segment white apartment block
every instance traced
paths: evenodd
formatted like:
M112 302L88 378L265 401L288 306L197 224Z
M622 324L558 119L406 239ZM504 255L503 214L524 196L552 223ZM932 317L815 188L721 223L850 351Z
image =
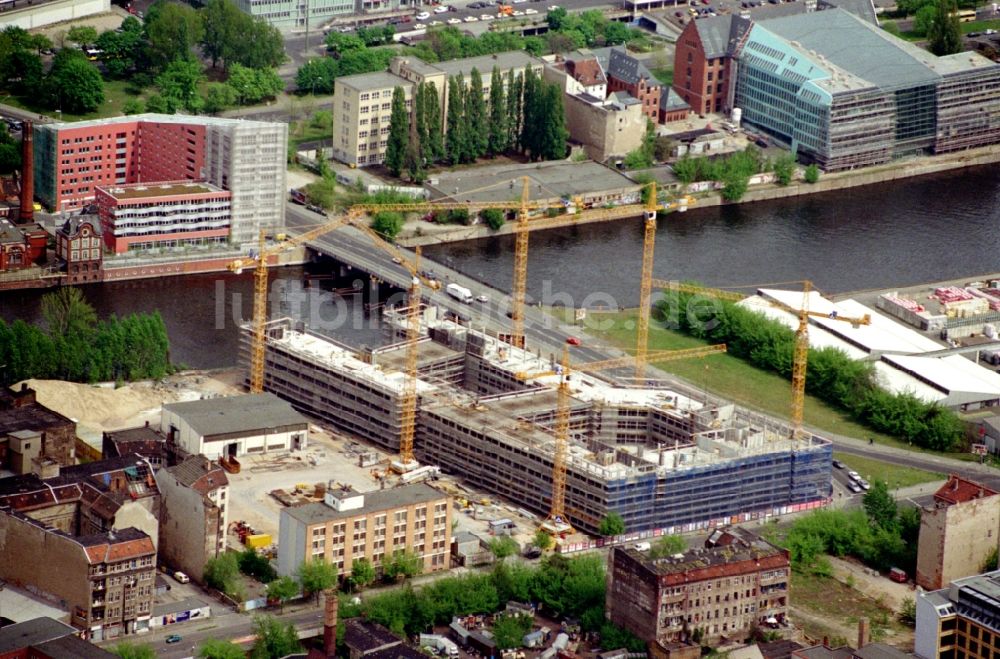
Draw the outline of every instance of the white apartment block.
M359 166L374 165L383 163L388 137L392 95L395 87L402 87L407 103L407 109L412 111L412 101L417 84L433 82L440 98L442 131L447 127L448 81L450 77L461 74L468 85L473 68L478 70L482 78L484 95L488 97L494 68L498 69L505 81L509 71L522 72L529 66L540 76L546 62L521 50L431 64L415 58L396 57L392 60L388 71L341 77L335 81L334 97L333 154L337 160Z

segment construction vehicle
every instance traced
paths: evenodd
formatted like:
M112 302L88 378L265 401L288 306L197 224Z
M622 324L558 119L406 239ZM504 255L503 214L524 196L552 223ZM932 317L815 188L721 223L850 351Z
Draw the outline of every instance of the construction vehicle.
M850 323L854 327L871 324L871 317L868 313L860 317L854 317L813 311L809 311L809 297L813 286L809 280L793 281L769 285L802 284L803 290L803 298L800 308L795 308L777 300L767 300L769 305L797 316L798 326L795 332L792 379L791 429L791 439L796 440L804 438L806 434L803 429L804 402L808 356L808 317L818 317ZM653 279L652 284L659 288L695 294L733 302L737 302L748 297L737 292L688 284ZM738 288L751 288L745 285Z
M497 8L497 17L504 17L513 16L514 9L513 5L501 3L498 3Z
M554 431L555 439L555 449L553 459L552 488L550 511L548 516L542 525L542 529L553 535L564 537L572 534L574 530L566 515L565 496L571 401L570 385L571 373L569 354L569 344L565 344L560 365L556 370L517 374L518 379L525 380L555 375L559 375L557 408ZM661 362L712 355L725 352L727 347L723 344L680 350L647 352L645 356L649 362ZM609 359L576 366L575 370L582 372L591 372L633 366L635 365L635 355L619 358Z

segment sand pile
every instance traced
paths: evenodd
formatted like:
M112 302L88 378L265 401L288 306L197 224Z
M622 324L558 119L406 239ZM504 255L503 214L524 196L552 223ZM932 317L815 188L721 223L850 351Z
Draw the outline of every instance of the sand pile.
M28 380L27 385L36 390L38 402L85 425L106 429L114 429L125 426L145 412L157 412L162 404L177 400L177 392L162 387L145 384L128 385L117 389L53 380Z

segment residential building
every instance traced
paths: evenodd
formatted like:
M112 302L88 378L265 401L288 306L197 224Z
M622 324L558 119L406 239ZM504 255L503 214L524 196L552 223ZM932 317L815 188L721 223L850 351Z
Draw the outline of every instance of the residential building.
M224 470L202 455L192 456L174 466L161 469L155 476L161 495L159 556L161 561L175 569L179 569L197 581L201 581L207 561L225 552L228 523L228 479Z
M658 121L662 124L686 120L691 111L691 107L672 87L664 86L661 94Z
M869 166L914 153L940 153L1000 142L1000 65L970 51L940 58L879 28L865 14L834 8L753 21L742 17L722 16L691 21L678 40L675 90L700 113L741 110L741 121L787 145L799 158L832 171Z
M68 418L37 402L35 391L22 382L20 389L15 392L5 387L0 387L0 458L5 466L10 464L12 447L5 439L10 433L20 431L31 431L38 433L41 450L31 456L48 459L63 465L71 465L75 463L76 424ZM24 446L25 450L34 451L38 446ZM30 464L30 457L22 463Z
M607 50L607 63L604 68L608 78L608 93L624 91L640 101L643 114L655 123L658 119L662 86L652 73L637 59L627 54L623 48L614 47Z
M283 508L280 513L278 551L278 572L282 575L294 575L299 565L308 560L324 560L334 565L341 576L350 576L354 560L366 557L379 571L387 559L401 551L411 551L423 559L423 572L430 572L448 569L451 540L451 498L423 483L363 493L331 483L322 502Z
M105 431L102 436L102 455L104 459L118 457L131 454L139 455L151 465L156 472L163 467L177 463L174 447L168 446L164 435L147 421L144 426L113 431Z
M78 629L49 617L40 617L0 628L0 656L4 659L115 659L116 655L100 648L80 638Z
M44 261L48 235L43 228L36 224L16 226L6 219L0 219L0 272L24 269L38 264Z
M230 193L231 223L230 241L240 245L254 243L261 227L283 227L287 188L285 184L285 161L287 157L287 124L281 123L198 116L144 114L88 121L38 125L34 132L34 172L36 196L55 211L73 210L94 202L99 188L178 181L203 181Z
M85 536L134 527L147 534L155 545L158 537L160 497L151 466L136 455L127 456L65 467L49 462L42 464L42 474L32 473L0 479L0 507L22 515L70 536Z
M914 652L919 659L992 659L994 654L1000 652L1000 570L952 581L945 589L918 593L916 597L916 623Z
M167 438L168 443L174 443L189 455L203 455L211 459L297 450L307 448L308 421L287 403L271 393L241 395L168 404L163 406L161 417L161 431Z
M952 474L946 483L935 492L932 503L922 508L917 560L916 584L927 590L937 590L960 578L976 574L989 557L1000 549L1000 497L997 492L983 485Z
M689 550L682 554L660 558L652 558L638 547L614 547L610 553L606 609L610 621L628 630L645 641L667 644L689 640L700 629L700 644L712 647L749 638L758 625L783 623L787 613L790 570L789 552L773 545L743 528L727 528L714 531L703 547Z
M96 188L96 200L105 247L116 254L167 247L201 247L225 244L229 240L231 225L231 193L204 182L179 181L150 184L138 184Z
M595 161L602 162L615 157L620 158L641 146L645 135L648 119L639 100L624 92L613 92L607 99L582 92L575 94L567 94L564 98L566 124L571 140L582 144L588 156Z
M701 116L711 113L727 112L732 106L729 98L733 66L732 51L749 30L750 20L741 17L729 15L712 18L701 18L688 22L676 43L673 87L678 95L689 105L692 111Z
M72 624L83 630L84 637L97 641L148 630L152 607L156 557L155 543L146 533L131 527L84 535L73 536L26 515L0 508L0 577L20 587L27 587L43 598L64 602L70 608ZM25 560L33 556L38 560Z
M522 72L529 66L538 74L542 73L544 62L523 51L512 51L430 64L413 57L397 57L390 61L389 71L338 77L335 82L333 108L333 154L336 159L349 164L363 166L383 163L388 138L392 96L395 87L403 89L408 111L411 107L416 85L433 82L440 98L442 130L447 126L448 78L461 75L467 85L473 69L478 70L482 77L484 96L488 96L494 67L506 78L509 71Z
M571 95L584 94L604 100L607 96L607 87L608 81L599 59L595 56L584 51L563 56L557 54L552 63L544 69L544 76L546 80L558 84L565 93Z
M103 251L101 233L101 223L98 215L81 213L69 217L59 228L56 233L56 255L66 274L66 283L71 284L101 281L103 274Z

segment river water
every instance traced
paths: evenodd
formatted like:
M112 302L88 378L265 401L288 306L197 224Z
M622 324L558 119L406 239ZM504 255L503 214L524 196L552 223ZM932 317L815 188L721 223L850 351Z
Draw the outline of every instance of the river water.
M996 168L984 167L885 184L771 202L690 210L662 218L658 227L655 273L661 279L690 279L714 286L748 286L810 278L820 290L830 293L908 285L1000 271L1000 181ZM82 290L101 316L160 309L169 331L174 362L201 369L235 365L238 343L236 319L250 317L251 277L222 274L164 278L88 286ZM531 235L528 279L530 296L536 300L583 306L633 306L637 303L642 241L642 223L637 219ZM509 290L512 273L513 239L504 237L424 248L424 255L450 264L481 280ZM301 312L311 318L310 327L330 326L330 334L353 345L376 344L382 336L377 326L363 315L361 302L353 298L334 306L328 294L314 293L313 302L301 305ZM0 317L7 319L39 320L39 291L0 292ZM272 315L294 306L303 269L290 267L273 273Z

